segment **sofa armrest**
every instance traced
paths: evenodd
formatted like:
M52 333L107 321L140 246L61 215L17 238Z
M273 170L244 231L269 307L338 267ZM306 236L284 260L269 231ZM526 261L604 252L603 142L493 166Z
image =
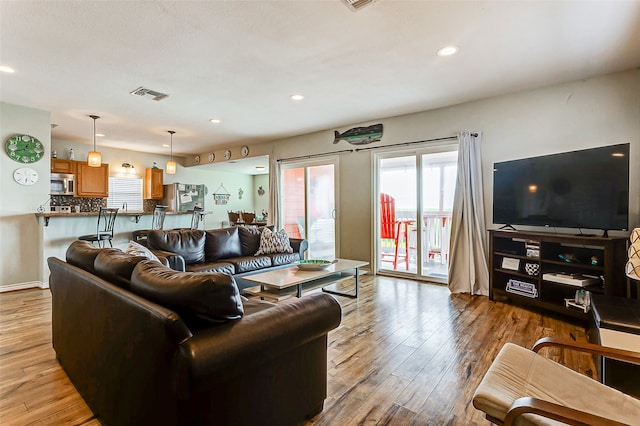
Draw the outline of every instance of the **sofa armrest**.
M300 259L305 259L305 252L307 251L308 247L308 241L305 239L294 238L290 238L290 244L294 251L294 253L299 253L300 257Z
M170 268L177 271L182 272L186 272L186 266L184 258L179 254L167 251L155 249L150 249L161 261L161 262ZM163 257L166 261L166 263L162 262Z
M327 294L320 293L306 296L289 303L275 306L221 326L199 331L191 338L181 344L181 359L190 379L189 388L193 391L205 389L213 383L218 383L243 374L249 369L262 365L298 347L324 336L341 323L341 307L335 299Z

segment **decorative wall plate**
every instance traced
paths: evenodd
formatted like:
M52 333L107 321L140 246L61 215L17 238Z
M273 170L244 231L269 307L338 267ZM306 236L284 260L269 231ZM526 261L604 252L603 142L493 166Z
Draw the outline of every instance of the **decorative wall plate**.
M224 156L225 160L229 160L231 157L231 152L230 150L226 150L224 153Z
M196 155L194 159L195 164L200 164L200 156L198 155Z
M244 157L248 156L249 152L249 150L248 146L243 146L241 149L241 155Z
M45 150L43 144L33 136L17 134L10 137L6 140L5 149L7 155L15 161L27 164L36 162L43 158Z
M13 174L13 177L16 182L22 185L32 185L36 183L38 179L38 175L37 171L31 168L26 167L22 167L15 170Z
M208 157L210 163L214 162L215 158L215 154L214 153L210 153Z

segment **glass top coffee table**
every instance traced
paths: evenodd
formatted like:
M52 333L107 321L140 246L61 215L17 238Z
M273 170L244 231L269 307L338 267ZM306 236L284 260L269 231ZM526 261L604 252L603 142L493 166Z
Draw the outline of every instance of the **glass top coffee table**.
M301 297L303 290L321 288L324 292L353 298L357 298L359 293L359 268L368 265L368 262L344 259L338 259L324 270L302 270L293 264L289 267L242 277L243 280L255 282L258 286L243 289L245 294L258 296L267 300L280 301L293 296ZM348 293L327 289L328 286L351 278L355 278L355 292Z

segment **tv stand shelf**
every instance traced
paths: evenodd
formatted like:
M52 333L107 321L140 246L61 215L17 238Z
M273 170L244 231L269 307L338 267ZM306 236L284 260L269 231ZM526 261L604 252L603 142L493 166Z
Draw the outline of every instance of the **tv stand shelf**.
M611 296L626 297L626 282L624 274L624 267L626 260L626 237L599 237L506 230L490 230L490 280L489 299L544 309L586 321L589 314L575 308L565 306L564 298L574 298L576 290L583 289L593 293ZM597 283L582 287L543 279L543 275L548 273L581 275L585 277L597 279ZM509 282L528 288L531 294L525 295L506 290Z

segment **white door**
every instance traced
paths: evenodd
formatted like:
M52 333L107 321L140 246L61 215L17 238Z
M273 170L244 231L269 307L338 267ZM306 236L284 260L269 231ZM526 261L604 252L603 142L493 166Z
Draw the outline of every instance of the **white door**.
M409 275L432 281L446 283L448 276L449 244L451 217L457 169L457 144L414 150L380 154L376 154L376 202L376 251L377 271L397 275Z
M337 226L336 205L336 160L329 162L293 163L281 165L281 187L282 217L280 221L290 236L296 238L306 238L309 243L307 258L314 259L334 260L338 255L337 251L336 230Z

